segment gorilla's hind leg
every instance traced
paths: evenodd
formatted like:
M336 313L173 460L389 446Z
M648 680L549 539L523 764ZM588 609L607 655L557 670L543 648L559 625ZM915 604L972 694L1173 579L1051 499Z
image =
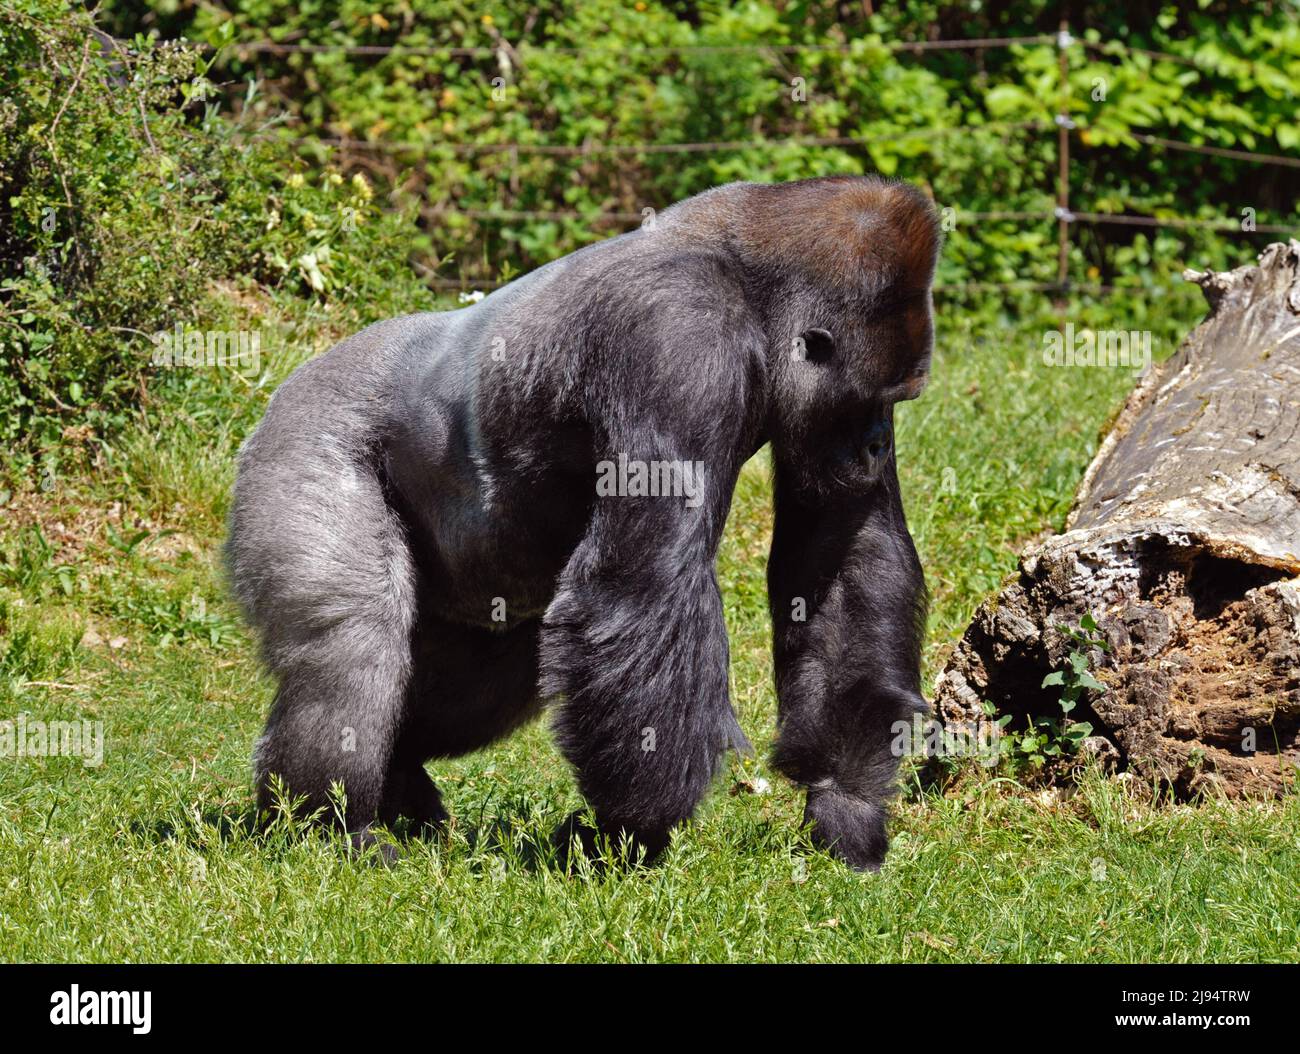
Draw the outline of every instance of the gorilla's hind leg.
M424 767L425 760L460 756L496 742L537 715L541 709L537 693L538 622L526 620L507 631L454 624L439 617L426 607L419 612L412 636L412 667L407 686L402 727L395 747L382 817L385 822L409 821L411 833L427 837L449 818L436 786Z
M318 449L295 460L292 440L283 440L275 462L259 463L257 450L246 451L232 516L230 551L235 584L259 631L268 664L279 679L279 688L254 758L260 810L273 806L272 783L279 778L291 799L305 798L306 811L324 810L326 821L340 822L359 846L371 842L370 826L383 820L395 744L402 724L412 663L410 637L416 613L413 562L401 521L385 500L379 478L369 466L338 453L338 460L326 460ZM341 784L346 808L338 817L330 788Z
M355 627L345 623L302 646L315 657L284 670L266 730L258 745L255 760L259 794L259 812L273 807L272 788L277 776L292 798L305 797L305 811L325 810L326 822L340 822L359 847L369 843L371 824L388 819L384 806L391 796L391 758L396 729L401 719L409 656L404 638L385 638L382 626ZM338 804L330 794L336 784L342 786L343 816L337 815ZM404 789L408 799L417 793L408 779Z

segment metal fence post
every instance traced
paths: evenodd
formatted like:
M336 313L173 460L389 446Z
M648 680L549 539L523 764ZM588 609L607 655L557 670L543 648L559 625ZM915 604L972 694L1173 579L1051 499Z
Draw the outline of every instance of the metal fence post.
M1058 267L1057 282L1063 297L1068 285L1069 227L1071 217L1069 210L1069 133L1073 123L1069 117L1068 54L1067 50L1073 43L1069 30L1068 19L1064 14L1060 21L1057 43L1059 56L1060 92L1056 122L1058 126L1058 174L1056 215L1058 220Z

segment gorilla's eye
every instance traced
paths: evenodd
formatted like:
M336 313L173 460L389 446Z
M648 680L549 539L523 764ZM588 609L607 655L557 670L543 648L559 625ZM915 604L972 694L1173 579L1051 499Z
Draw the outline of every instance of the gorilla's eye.
M811 328L803 332L799 339L802 343L805 360L812 362L825 362L831 358L835 349L835 340L830 332L821 328Z

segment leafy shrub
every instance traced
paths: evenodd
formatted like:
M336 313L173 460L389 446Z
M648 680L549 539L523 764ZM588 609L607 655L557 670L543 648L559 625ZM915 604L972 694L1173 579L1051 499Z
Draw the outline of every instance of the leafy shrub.
M137 36L127 47L95 34L90 15L53 0L17 0L0 11L0 335L0 441L15 449L18 470L40 455L53 463L62 439L94 437L114 430L149 387L178 381L152 370L153 334L206 318L216 281L227 278L308 299L383 299L402 289L417 301L424 291L408 269L409 223L378 209L366 178L313 169L261 137L261 130L225 120L208 77L211 60L198 49Z

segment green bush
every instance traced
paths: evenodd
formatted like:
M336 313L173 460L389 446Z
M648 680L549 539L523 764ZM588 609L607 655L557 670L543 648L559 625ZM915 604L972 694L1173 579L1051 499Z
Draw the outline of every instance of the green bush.
M408 268L409 222L378 209L366 178L316 170L261 137L261 129L225 120L208 75L209 62L199 50L137 36L129 45L101 43L89 15L54 0L19 0L0 11L0 380L0 441L16 452L10 469L20 471L40 456L54 472L62 441L72 435L82 441L112 432L149 389L193 381L155 368L153 334L208 320L223 282L274 289L306 299L383 300L403 291L415 303L424 292Z

